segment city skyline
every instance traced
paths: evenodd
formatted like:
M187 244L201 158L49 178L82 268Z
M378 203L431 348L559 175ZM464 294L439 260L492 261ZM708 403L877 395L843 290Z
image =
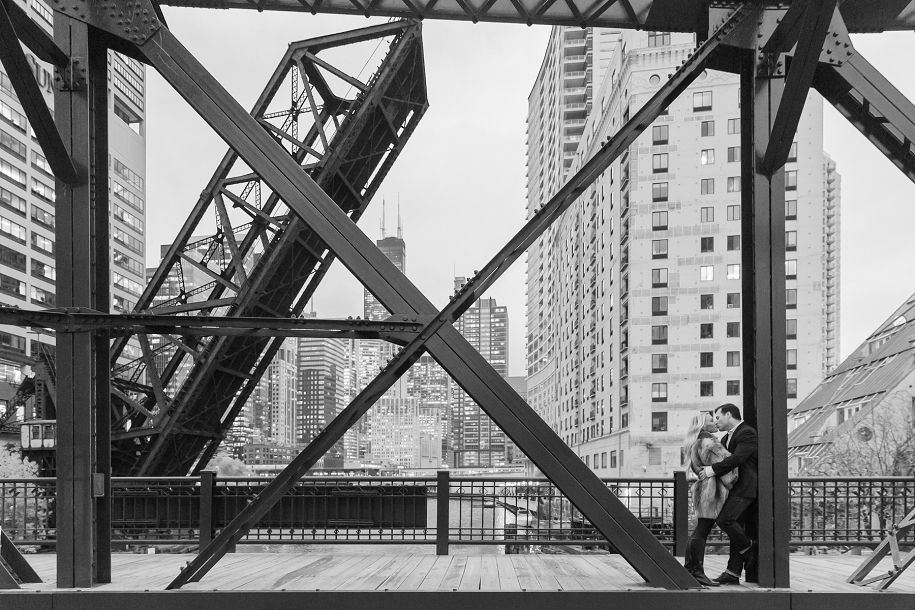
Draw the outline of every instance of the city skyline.
M525 106L551 30L547 27L476 25L427 21L424 25L431 108L380 192L391 203L400 197L405 232L413 251L412 280L441 308L450 296L453 271L479 269L523 223ZM825 107L824 146L842 169L847 213L842 231L847 264L843 270L843 357L890 313L892 305L912 293L894 266L884 263L915 257L915 243L906 238L905 227L915 224L912 184L827 104ZM253 28L238 13L205 12L165 7L171 28L242 103L249 106L255 92L246 91L249 78L258 82L271 68L279 47L308 36L361 27L374 21L336 16L262 15ZM191 200L204 184L199 173L213 164L224 148L208 127L150 70L150 184L152 201L172 201L169 212L184 214L179 202ZM880 36L855 35L855 46L905 94L915 98L915 75L910 74L897 50L911 43L902 33L887 33ZM336 316L361 315L362 286L337 265L315 298L320 309ZM520 261L487 294L520 313L524 304L523 265ZM524 325L520 320L513 327L511 375L523 372ZM175 237L165 214L149 220L154 241L166 242ZM372 204L360 225L375 240L382 207ZM216 44L216 39L235 34L246 43L233 50ZM182 155L173 154L174 129L188 134ZM459 236L473 234L480 247L465 249ZM451 52L457 43L468 51L457 58ZM198 26L204 17L214 25L205 32ZM479 216L493 219L489 224L473 223ZM189 156L200 160L202 167L187 163ZM878 230L884 239L872 239Z

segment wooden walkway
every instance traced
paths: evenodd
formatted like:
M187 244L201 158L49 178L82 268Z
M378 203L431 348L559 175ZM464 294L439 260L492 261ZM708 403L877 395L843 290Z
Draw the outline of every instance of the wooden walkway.
M187 585L182 590L197 591L499 591L525 592L546 591L653 591L620 556L604 554L586 555L457 555L441 556L417 554L328 554L238 553L225 556L200 582ZM113 558L113 583L93 587L92 591L162 591L192 556L164 554L157 555L115 554ZM815 556L793 555L791 559L791 591L866 594L874 590L846 584L845 580L864 558L860 556L823 555ZM55 591L55 554L27 555L29 561L45 582L24 587L30 590ZM915 571L905 573L890 587L893 592L915 594ZM706 559L707 573L713 577L723 571L726 556L712 555ZM761 591L756 585L743 584L706 590L712 594ZM879 570L889 569L890 563L886 561ZM910 608L915 608L914 594Z

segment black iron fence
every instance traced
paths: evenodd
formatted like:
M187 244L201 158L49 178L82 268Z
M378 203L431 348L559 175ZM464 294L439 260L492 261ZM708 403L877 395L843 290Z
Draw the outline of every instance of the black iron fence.
M387 477L305 477L238 542L242 544L388 544L435 545L438 553L447 553L451 545L504 545L508 553L539 546L610 546L550 482L542 479L453 477L442 471L437 478ZM155 478L114 478L112 485L112 537L115 545L194 545L207 542L266 486L264 478L216 478L211 472L199 477ZM915 480L908 478L799 478L790 480L792 546L876 546L890 527L915 506ZM681 555L692 524L688 486L682 472L664 479L608 479L604 481L625 506L676 554ZM51 547L56 544L56 480L55 479L0 479L0 526L17 544ZM725 543L719 536L712 543Z

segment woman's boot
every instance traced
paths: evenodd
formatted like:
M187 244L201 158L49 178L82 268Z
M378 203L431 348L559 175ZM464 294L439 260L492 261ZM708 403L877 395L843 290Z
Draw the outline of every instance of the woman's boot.
M685 568L696 580L700 584L709 587L716 587L720 585L713 581L706 576L704 572L704 559L706 543L705 539L699 539L689 538L685 556Z

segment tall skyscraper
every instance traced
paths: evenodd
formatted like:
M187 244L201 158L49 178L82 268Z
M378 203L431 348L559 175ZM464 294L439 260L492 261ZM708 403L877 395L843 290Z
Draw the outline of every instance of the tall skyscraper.
M461 388L455 387L452 392L452 407L454 446L454 466L459 467L489 467L506 465L509 458L505 434ZM507 307L498 305L494 298L480 299L461 316L454 326L503 378L508 378L508 334L509 324ZM455 290L460 289L467 279L458 276L455 280Z
M25 112L6 73L0 68L0 304L31 309L55 307L55 181L45 157L32 136ZM130 58L109 50L109 186L111 212L112 312L131 310L145 285L145 66ZM23 328L0 326L0 379L16 381L24 358L37 356L40 350L53 353L54 338ZM53 69L26 51L26 55L48 106L53 110ZM53 12L43 0L17 1L38 25L53 34ZM134 358L140 355L136 345L128 345L124 358ZM0 404L0 415L7 409ZM0 394L0 402L9 398Z
M708 70L699 77L528 251L527 353L529 402L588 465L604 476L661 476L681 467L682 433L693 414L729 401L742 407L741 328L740 118L738 77ZM658 89L695 48L692 35L627 31L622 33L555 28L542 68L529 98L528 140L528 214L545 204L571 172L577 171ZM786 169L787 377L790 409L838 363L838 260L839 180L834 165L822 151L822 100L810 96ZM603 41L613 41L608 60L586 62L594 87L581 99L580 66L570 64L569 55L581 49L581 37L596 58Z

